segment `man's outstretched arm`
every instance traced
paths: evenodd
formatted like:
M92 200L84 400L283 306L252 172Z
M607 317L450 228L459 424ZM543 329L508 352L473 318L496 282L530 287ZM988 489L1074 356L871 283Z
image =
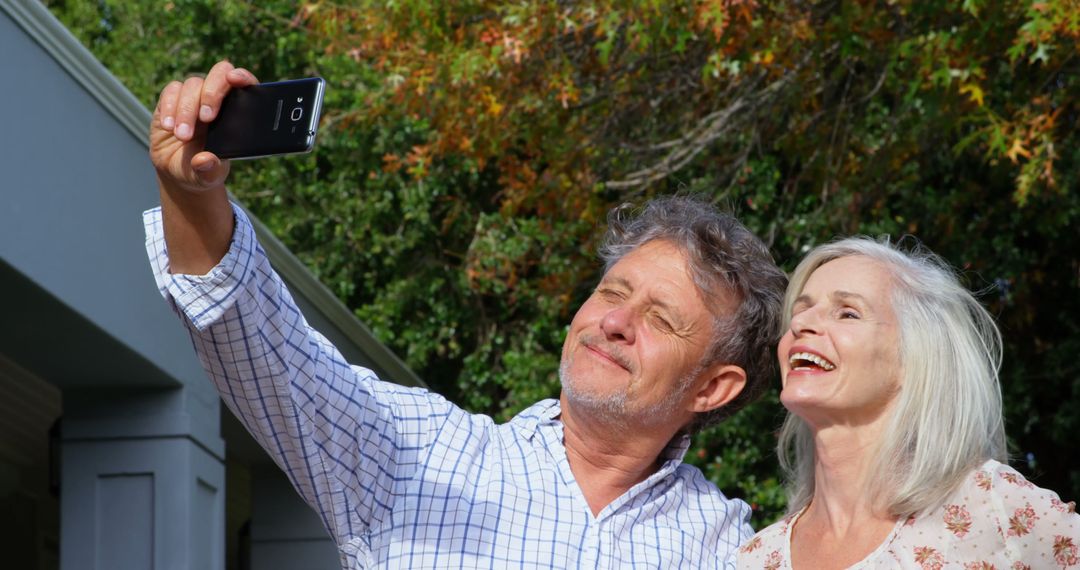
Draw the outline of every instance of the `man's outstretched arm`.
M227 405L289 477L304 498L320 515L346 555L350 540L383 522L397 493L396 483L408 479L425 451L432 425L440 423L453 408L438 396L381 382L369 371L351 367L325 337L310 328L255 239L253 230L243 213L228 202L224 182L230 165L202 149L206 121L213 119L227 90L256 83L251 74L222 61L204 78L171 83L162 92L150 130L150 154L158 175L162 207L144 214L148 251L160 290L182 316L202 364Z

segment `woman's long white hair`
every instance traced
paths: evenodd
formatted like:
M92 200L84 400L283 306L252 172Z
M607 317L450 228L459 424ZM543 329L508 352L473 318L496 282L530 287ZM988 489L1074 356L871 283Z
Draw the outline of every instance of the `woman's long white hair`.
M785 300L784 323L790 323L793 305L813 271L830 261L847 256L864 256L882 263L892 275L892 303L899 322L901 374L901 389L874 457L872 476L865 491L878 509L901 518L938 508L970 471L991 458L1006 462L1006 445L998 371L1001 363L1001 335L991 315L960 282L946 261L918 245L904 252L885 240L880 242L866 237L851 237L817 247L802 260L792 276ZM812 431L802 419L789 412L779 436L778 454L788 482L790 513L805 507L814 495L815 455Z

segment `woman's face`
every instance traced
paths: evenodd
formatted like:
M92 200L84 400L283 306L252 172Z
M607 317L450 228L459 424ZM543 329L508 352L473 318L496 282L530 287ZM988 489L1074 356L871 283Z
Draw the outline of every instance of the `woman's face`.
M892 278L885 266L870 258L855 255L833 260L821 266L812 273L794 304L791 322L778 347L783 386L781 400L785 407L818 429L832 425L866 425L882 418L900 390L899 330L891 300Z

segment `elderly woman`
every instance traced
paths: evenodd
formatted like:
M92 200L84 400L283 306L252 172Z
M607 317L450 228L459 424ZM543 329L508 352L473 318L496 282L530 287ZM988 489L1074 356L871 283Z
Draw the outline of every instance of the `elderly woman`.
M1006 445L997 372L1001 355L1000 335L990 315L958 281L946 264L929 252L906 253L866 238L849 238L814 249L797 267L788 288L784 314L790 321L778 349L783 384L781 400L789 412L777 446L789 481L790 515L758 533L739 550L738 567L755 569L902 568L1042 569L1080 566L1080 519L1071 503L1063 503L1055 493L1035 486L1006 464Z

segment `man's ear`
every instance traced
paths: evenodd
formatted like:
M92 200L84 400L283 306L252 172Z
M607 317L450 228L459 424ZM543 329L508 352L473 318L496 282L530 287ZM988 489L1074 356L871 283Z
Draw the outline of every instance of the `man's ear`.
M707 412L719 408L737 397L742 391L746 385L747 377L745 370L740 366L729 364L718 364L708 368L705 374L700 377L698 387L690 404L690 411L697 413Z

